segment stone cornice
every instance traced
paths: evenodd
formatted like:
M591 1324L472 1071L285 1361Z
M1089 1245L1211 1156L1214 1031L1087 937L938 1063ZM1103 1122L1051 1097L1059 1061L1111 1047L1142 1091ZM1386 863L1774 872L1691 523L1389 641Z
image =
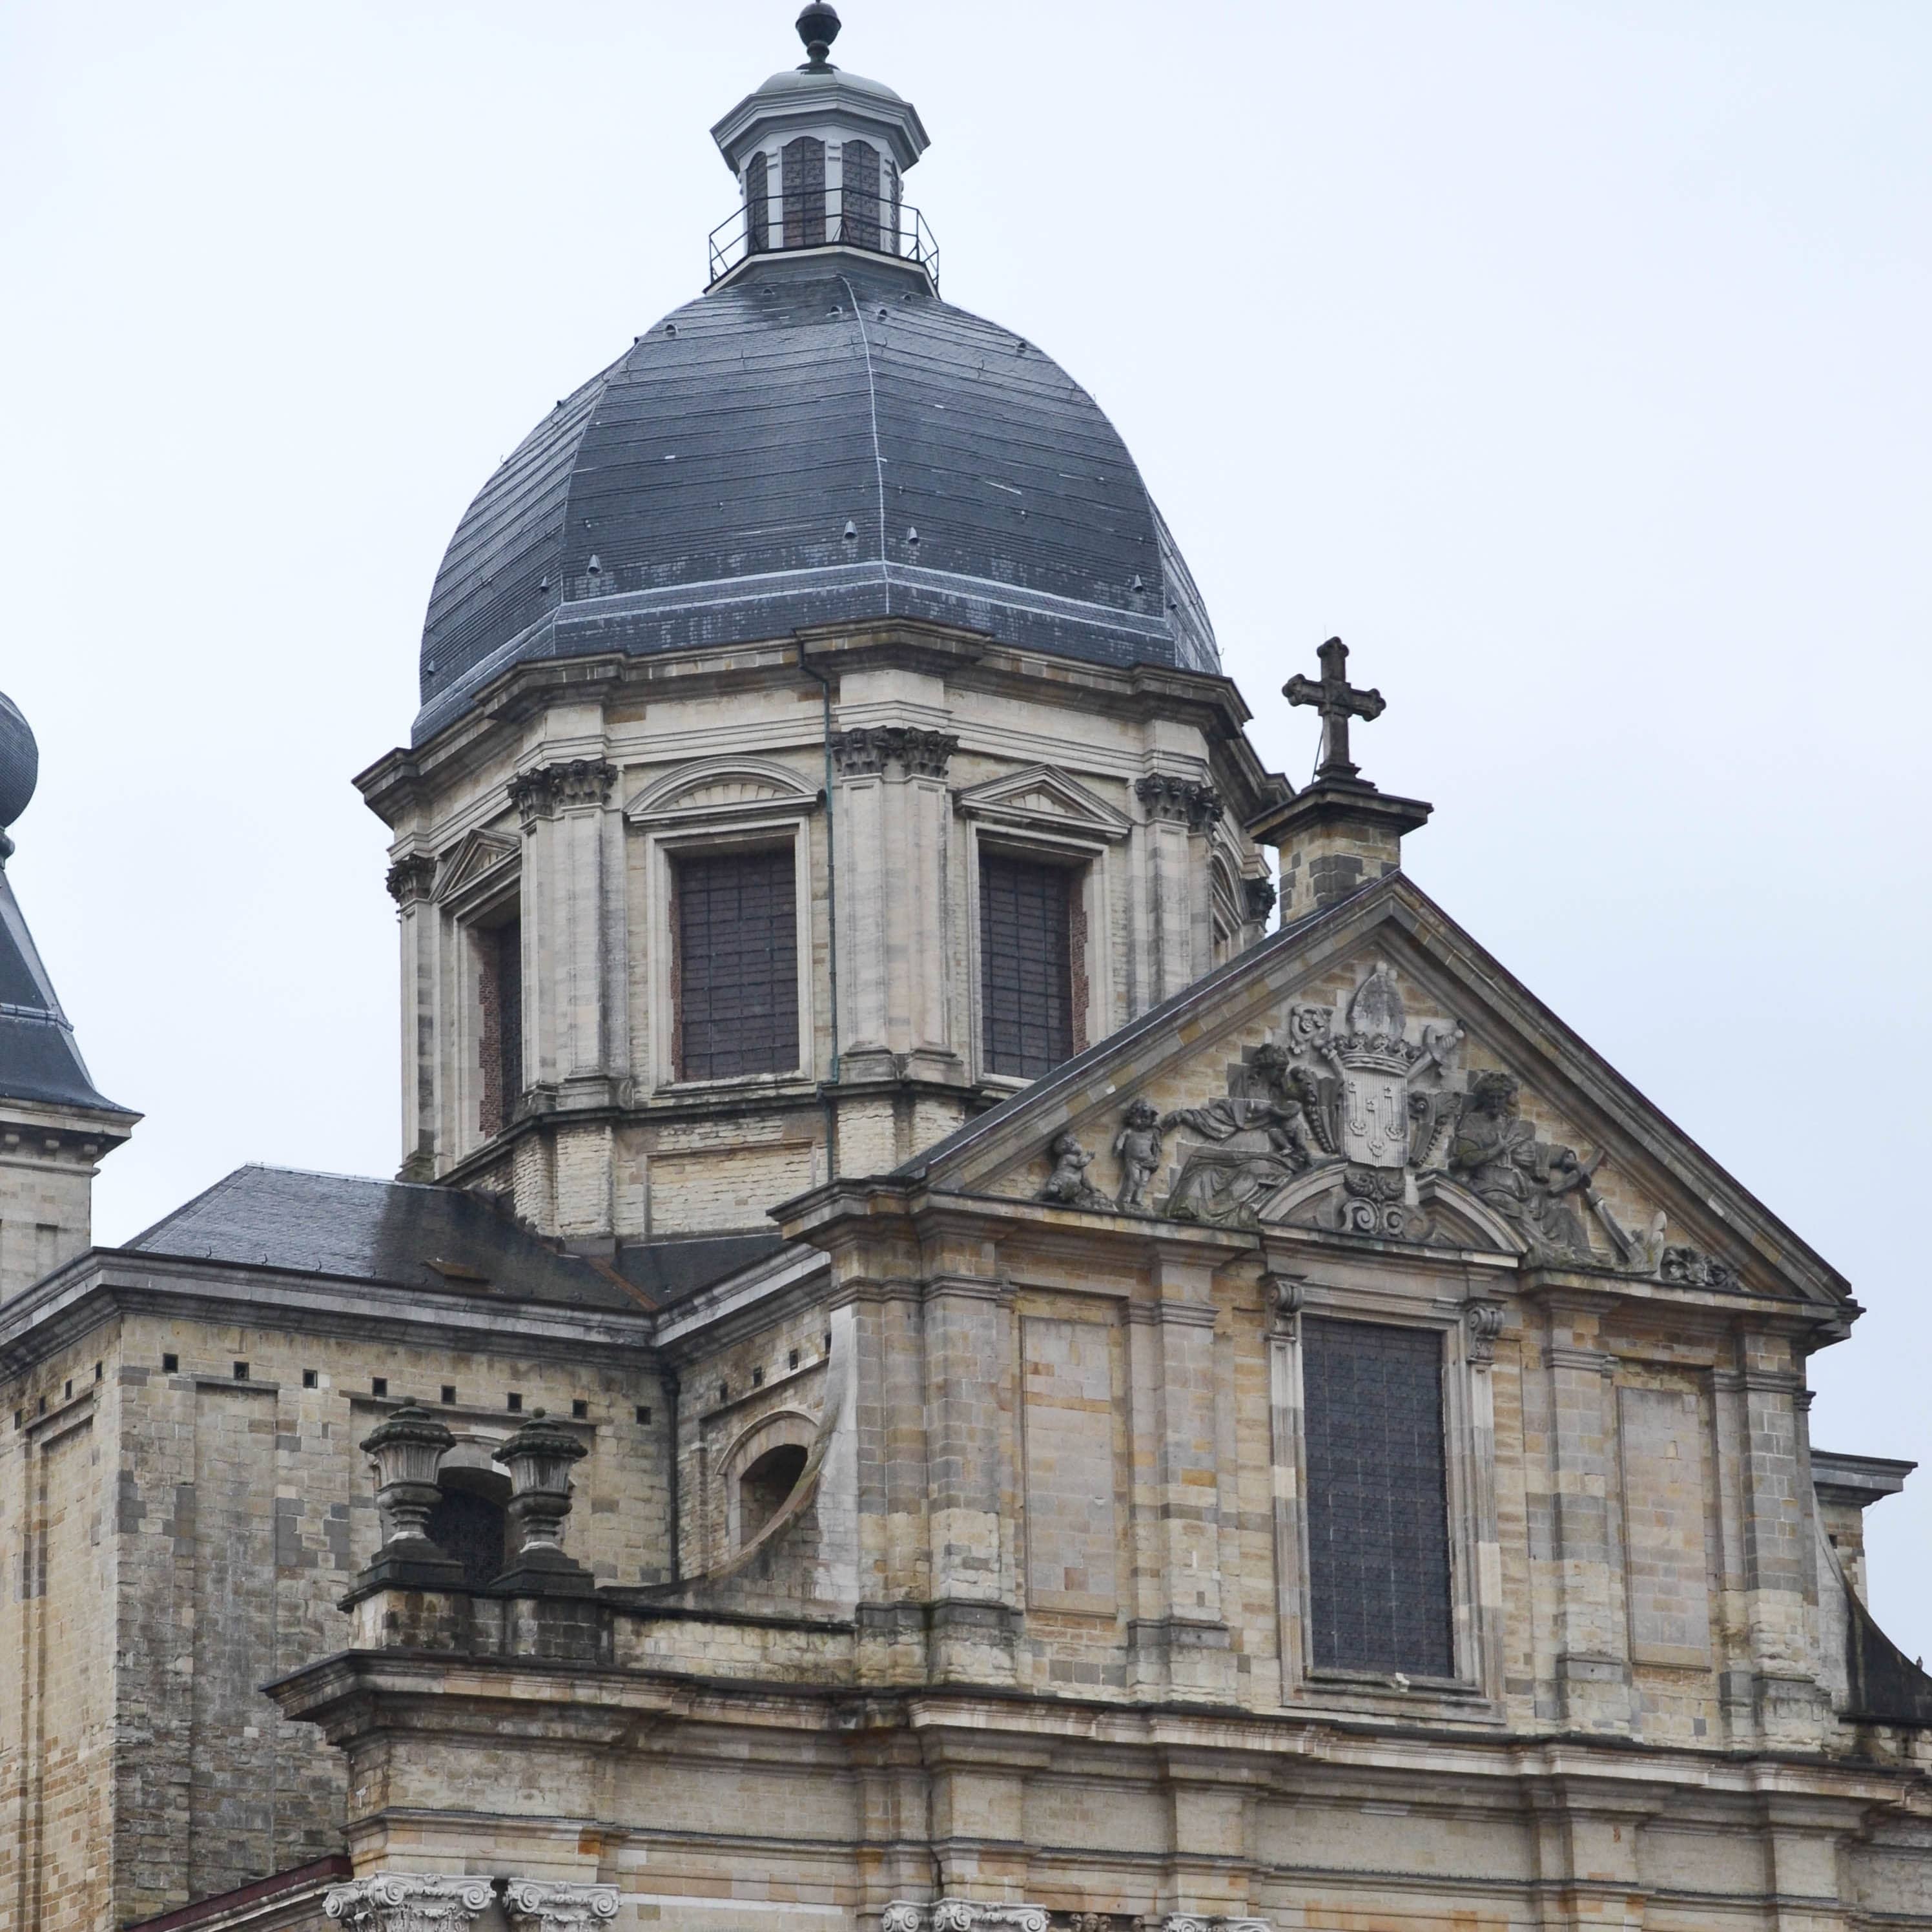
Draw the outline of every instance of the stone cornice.
M373 812L390 826L502 754L506 730L557 703L641 703L668 685L680 696L721 694L770 682L796 680L800 649L822 665L836 658L842 668L903 666L943 676L950 682L1008 696L1026 695L1130 719L1177 721L1199 728L1214 746L1215 778L1237 822L1294 795L1286 780L1262 766L1244 730L1252 715L1232 679L1144 663L1124 668L1083 660L1054 658L1043 677L1039 655L1010 649L980 633L889 619L870 624L807 630L781 639L634 656L619 652L520 661L477 691L472 706L417 746L398 748L375 760L353 780Z
M466 1653L460 1660L467 1697L489 1709L493 1734L505 1749L520 1737L550 1738L561 1719L577 1734L630 1739L643 1715L741 1740L746 1729L838 1740L893 1726L917 1736L922 1754L956 1750L988 1762L1004 1762L1013 1751L1048 1750L1064 1769L1070 1750L1090 1753L1096 1766L1154 1760L1165 1775L1184 1758L1186 1782L1239 1789L1329 1787L1352 1775L1414 1774L1454 1807L1487 1801L1510 1807L1560 1786L1565 1806L1615 1812L1648 1808L1676 1794L1760 1808L1768 1794L1898 1810L1920 1798L1924 1780L1918 1767L1812 1753L1652 1744L1635 1739L1421 1722L1089 1699L1040 1690L724 1680L715 1676ZM449 1652L360 1650L337 1653L264 1687L286 1716L321 1724L339 1741L379 1731L430 1732L470 1720L451 1705ZM599 1592L598 1608L616 1616L704 1619L686 1606L656 1606ZM842 1639L850 1626L799 1622L794 1627Z
M415 1344L486 1352L508 1346L548 1359L580 1360L586 1348L652 1355L652 1317L616 1310L584 1310L462 1291L130 1251L94 1249L0 1308L0 1378L16 1376L118 1314L135 1312L274 1330L365 1340L374 1335Z

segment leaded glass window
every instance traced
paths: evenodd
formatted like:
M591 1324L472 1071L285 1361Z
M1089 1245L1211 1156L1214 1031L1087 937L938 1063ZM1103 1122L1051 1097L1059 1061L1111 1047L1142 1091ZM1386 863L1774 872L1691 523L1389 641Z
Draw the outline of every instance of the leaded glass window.
M1440 1334L1432 1330L1304 1316L1301 1322L1312 1654L1315 1667L1449 1678L1454 1672Z
M496 924L476 930L479 1004L478 1064L480 1094L478 1129L486 1137L508 1125L523 1089L522 958L520 918L514 914Z
M980 856L982 1034L986 1066L997 1073L1037 1078L1071 1056L1076 1049L1075 948L1078 873L1067 867L982 850Z
M788 848L685 857L675 862L674 918L678 1077L687 1081L795 1071L800 1064L794 857Z
M854 246L876 250L880 245L880 157L877 149L864 141L852 140L844 143L842 160L842 240Z
M784 246L792 248L822 245L826 240L825 144L814 137L802 136L787 144L782 151Z

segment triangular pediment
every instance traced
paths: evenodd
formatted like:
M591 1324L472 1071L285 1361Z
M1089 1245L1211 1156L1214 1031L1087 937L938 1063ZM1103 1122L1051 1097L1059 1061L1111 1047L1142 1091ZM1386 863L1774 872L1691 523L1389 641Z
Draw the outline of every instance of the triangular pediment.
M929 1186L1258 1234L1274 1228L1512 1257L1523 1268L1609 1274L1682 1289L1782 1294L1831 1304L1848 1297L1842 1280L1406 880L1396 874L1340 905L1277 934L940 1144L916 1165Z
M441 860L434 896L440 902L446 902L507 875L520 862L520 848L514 836L477 830L467 835Z
M956 793L956 808L964 815L1019 829L1076 832L1111 842L1126 838L1132 830L1132 821L1064 772L1048 764L1036 764Z

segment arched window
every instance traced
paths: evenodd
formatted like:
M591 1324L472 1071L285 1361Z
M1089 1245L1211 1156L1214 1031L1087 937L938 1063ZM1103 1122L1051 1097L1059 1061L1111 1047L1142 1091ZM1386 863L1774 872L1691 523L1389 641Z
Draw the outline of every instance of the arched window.
M430 1514L428 1526L429 1537L445 1553L462 1564L465 1586L475 1588L490 1583L503 1572L506 1561L507 1480L490 1472L458 1467L443 1468L438 1478L442 1496Z
M802 1445L780 1444L766 1451L746 1468L740 1478L738 1520L740 1544L748 1544L769 1522L790 1496L804 1470L807 1453Z
M784 214L784 245L788 248L818 246L826 241L825 145L816 138L802 136L787 144L782 150L782 191Z
M754 155L746 167L745 184L747 214L747 242L750 252L764 252L770 248L768 168L766 155L761 153Z
M844 142L842 152L842 224L841 239L850 244L874 250L880 248L880 157L877 149L865 141L853 140Z

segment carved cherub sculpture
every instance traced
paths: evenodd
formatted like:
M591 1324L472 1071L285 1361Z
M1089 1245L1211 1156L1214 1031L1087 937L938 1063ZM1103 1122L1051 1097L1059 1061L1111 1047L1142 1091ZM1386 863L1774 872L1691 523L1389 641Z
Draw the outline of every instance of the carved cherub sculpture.
M1076 1136L1070 1130L1057 1136L1048 1150L1055 1165L1038 1196L1041 1202L1059 1204L1109 1208L1114 1204L1087 1180L1086 1174L1095 1156L1082 1146Z
M1126 1109L1112 1148L1120 1164L1120 1177L1115 1203L1124 1212L1147 1213L1146 1190L1162 1161L1164 1125L1156 1110L1144 1100L1136 1100Z

